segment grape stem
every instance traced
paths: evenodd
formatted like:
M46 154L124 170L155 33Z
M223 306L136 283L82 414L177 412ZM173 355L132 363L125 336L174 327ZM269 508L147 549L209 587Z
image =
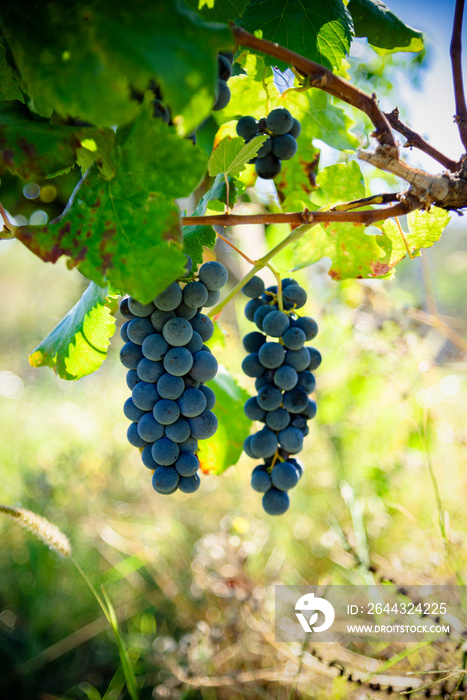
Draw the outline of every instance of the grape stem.
M311 220L308 224L295 228L291 233L254 264L253 268L249 271L245 277L237 283L225 298L210 311L209 317L213 318L219 314L227 304L258 271L269 265L269 261L282 250L292 243L298 240L314 226L318 223ZM236 218L242 219L245 217L241 216ZM279 284L278 291L279 293ZM282 293L281 298L282 301Z
M284 311L282 293L282 284L280 275L273 267L273 266L268 263L266 266L271 270L275 277L277 282L277 298L279 309L282 313Z
M411 259L415 258L411 251L406 238L403 230L398 217L394 217L396 218L394 219L405 246L408 255L410 259Z
M240 255L250 264L252 265L256 265L256 261L253 260L239 249L239 248L224 236L216 231L216 235Z
M281 279L280 275L271 264L267 263L264 266L268 267L274 275L276 279L278 291L277 294L279 309L283 312L282 286ZM216 232L217 236L233 249L240 255L250 264L257 267L259 261L255 261L250 258L244 253L234 244L221 234Z
M267 471L270 473L274 467L277 462L280 458L279 448L277 448L275 453L274 454L271 464L268 468Z

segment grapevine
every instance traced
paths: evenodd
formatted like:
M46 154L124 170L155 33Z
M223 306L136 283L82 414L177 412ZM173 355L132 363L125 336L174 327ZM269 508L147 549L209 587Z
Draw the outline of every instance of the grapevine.
M288 30L274 43L269 32L258 32L253 0L240 20L235 9L170 7L166 3L144 4L133 14L115 7L115 18L131 32L142 31L147 43L130 42L128 53L106 36L107 11L99 6L88 16L74 6L69 13L53 2L42 17L34 6L25 18L13 8L2 16L5 50L3 74L8 77L0 117L13 146L2 151L0 167L27 180L35 172L47 179L60 176L78 162L82 177L64 209L43 226L14 222L2 203L3 238L16 238L44 261L55 262L63 256L91 281L79 304L30 355L33 366L51 365L65 379L76 379L97 369L107 353L83 329L90 314L99 315L108 342L113 331L114 298L122 296L121 359L131 393L124 406L130 444L141 451L143 463L154 473L154 488L161 493L198 488L197 441L215 435L214 393L203 384L216 376L217 362L206 344L221 313L241 290L249 297L244 314L258 329L245 336L244 374L255 380L257 395L246 400L245 417L265 424L255 435L239 435L248 455L259 461L251 483L261 491L269 484L262 501L269 514L288 508L288 491L304 470L297 459L316 409L314 372L322 358L317 350L307 345L317 334L316 322L301 314L308 292L292 278L282 279L270 262L287 248L297 268L311 264L330 251L332 279L388 277L406 255L413 258L440 236L452 210L461 211L467 204L465 158L449 159L400 120L398 111L383 113L376 98L337 73L343 58L347 55L353 31L350 6L336 21L329 7L328 22L340 21L342 42L327 53L326 42L315 46L289 40ZM320 169L314 130L314 102L317 94L350 105L372 121L374 149L357 150L357 158L404 181L397 191L368 196L356 159ZM251 223L289 225L282 238L256 261L233 242L230 228ZM39 20L49 27L65 26L73 49L23 51L22 33L36 27ZM220 296L228 273L218 261L206 262L206 247L212 251L219 238L249 262L251 270ZM459 4L454 21L452 53L456 115L460 138L467 147L465 102L459 62L462 13ZM408 164L402 156L397 131L448 170L433 174ZM273 198L257 212L237 212L236 203L251 204L251 185L269 179ZM340 134L348 132L343 111L328 100L321 112L331 111L329 134L340 123ZM96 94L110 86L99 103L80 87L69 96L67 88L80 73ZM347 201L340 201L333 177L344 172L350 195ZM421 51L422 35L402 23L399 31ZM268 266L278 282L266 291L258 274ZM441 321L436 326L462 348L463 339ZM218 468L222 472L240 458L238 445ZM286 67L291 69L288 88L281 93L276 84ZM88 344L85 362L73 348L81 335ZM60 56L60 68L51 74L48 56ZM179 211L183 197L191 197L194 211ZM365 235L365 225L379 227L379 237ZM410 232L404 231L398 217L408 215ZM236 400L224 413L237 412L244 401ZM44 86L44 101L35 98ZM378 8L378 21L388 20ZM336 147L348 152L348 143Z

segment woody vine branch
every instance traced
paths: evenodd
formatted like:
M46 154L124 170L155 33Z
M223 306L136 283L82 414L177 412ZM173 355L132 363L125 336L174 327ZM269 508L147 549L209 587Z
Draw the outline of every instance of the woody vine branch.
M464 6L464 0L456 0L453 28L450 51L454 88L456 111L454 119L458 126L460 138L467 151L467 108L465 98L462 71L462 29Z
M433 147L418 134L400 121L397 110L385 115L380 109L375 95L370 95L333 73L327 68L273 42L256 37L235 24L232 28L238 46L243 46L260 51L291 65L296 72L308 78L310 86L323 90L360 110L370 118L375 127L373 134L379 144L374 152L360 151L358 157L380 169L396 175L409 184L409 189L394 196L400 203L379 209L368 209L356 212L344 204L330 210L311 213L307 211L275 214L269 213L251 216L226 214L222 215L197 217L183 217L182 225L199 224L229 226L252 224L286 223L295 226L311 222L315 223L337 222L370 224L407 213L422 208L428 208L433 204L446 209L460 210L467 207L467 180L464 176L463 159L455 162ZM398 146L391 130L391 126L408 138L406 146L414 146L425 152L447 168L449 172L433 175L421 169L414 168L399 158ZM463 96L462 75L460 70L454 68L460 58L461 48L459 34L462 24L463 0L457 1L451 49L458 123L460 129L463 122L462 100ZM387 195L380 195L381 201L374 201L370 204L388 203ZM467 131L467 115L466 111L466 135Z

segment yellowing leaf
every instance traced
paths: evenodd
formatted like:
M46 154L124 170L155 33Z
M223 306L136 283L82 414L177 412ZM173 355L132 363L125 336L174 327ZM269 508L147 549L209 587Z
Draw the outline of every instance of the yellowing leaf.
M115 303L115 297L109 293L108 288L102 288L91 282L79 301L39 345L30 356L30 364L35 367L50 366L63 379L76 380L97 370L106 358L108 345L115 328L115 319L111 314L111 308Z
M407 216L409 232L404 234L407 247L396 223L392 220L385 221L381 227L386 237L380 243L386 252L386 258L385 263L389 269L393 267L405 257L408 249L413 257L420 256L420 249L430 247L438 241L450 220L450 214L445 210L432 206L429 211L416 210Z

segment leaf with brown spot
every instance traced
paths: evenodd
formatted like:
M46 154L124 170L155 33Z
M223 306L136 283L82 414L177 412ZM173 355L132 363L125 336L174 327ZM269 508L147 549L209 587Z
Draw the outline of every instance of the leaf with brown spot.
M386 235L376 236L366 232L364 225L349 223L329 223L314 227L300 239L296 243L293 249L293 263L296 269L307 266L325 257L331 258L331 267L328 274L335 280L350 278L367 278L387 275L388 271L384 265L386 254L383 247L387 242ZM328 208L340 202L359 198L365 195L363 177L359 166L354 160L349 163L333 165L323 169L317 178L318 191L312 197Z
M185 258L180 249L182 243L178 208L172 199L186 196L194 189L204 171L207 158L188 141L180 138L163 122L154 119L145 110L136 121L117 132L113 158L115 165L115 176L106 181L99 176L95 165L75 191L69 205L63 215L47 225L18 227L15 236L42 260L56 262L62 255L68 257L68 267L76 267L91 280L102 286L108 282L146 303L184 272Z
M112 144L114 135L110 129L99 129L92 127L75 127L52 124L47 120L36 115L20 102L16 100L0 102L0 172L8 171L26 180L35 177L54 177L69 170L75 164L78 154L82 150L82 142L95 145L95 151L92 155L94 160L103 156L99 146L104 142Z

